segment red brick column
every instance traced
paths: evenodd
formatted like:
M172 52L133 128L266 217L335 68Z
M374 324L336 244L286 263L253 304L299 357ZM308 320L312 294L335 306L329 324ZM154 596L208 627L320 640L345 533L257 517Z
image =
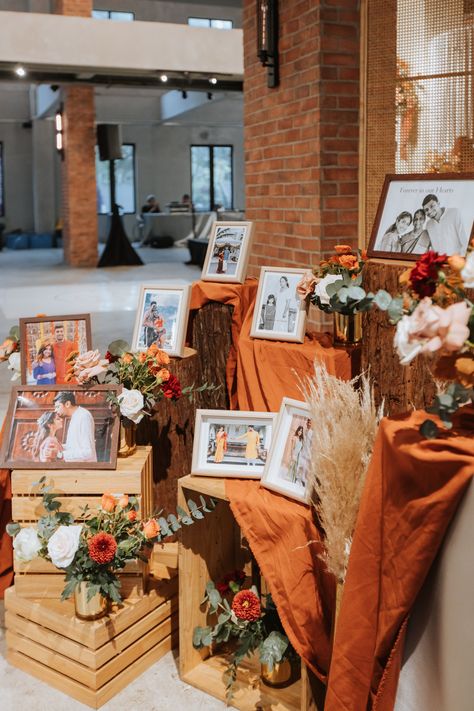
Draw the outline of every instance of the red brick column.
M63 87L64 160L62 166L62 206L64 257L68 265L85 267L96 266L98 257L97 249L98 235L95 160L95 120L94 87L74 85ZM90 17L93 5L92 0L56 0L55 9L56 14Z
M315 264L341 240L357 246L359 65L359 41L360 21L356 0L297 0L279 3L280 87L269 90L266 85L266 71L257 60L256 15L255 0L244 0L244 138L246 166L246 216L256 222L256 235L250 262L251 273L255 275L262 264L300 266Z

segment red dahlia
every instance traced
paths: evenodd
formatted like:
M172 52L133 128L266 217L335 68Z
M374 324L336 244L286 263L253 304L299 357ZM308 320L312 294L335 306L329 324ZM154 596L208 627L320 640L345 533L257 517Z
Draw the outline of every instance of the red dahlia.
M447 259L447 255L443 254L441 255L433 251L428 251L419 258L411 272L409 278L413 291L421 298L433 295L437 287L438 273L446 263Z
M261 610L260 601L256 594L249 590L240 590L234 597L232 604L232 609L237 618L248 621L255 621L259 619L261 615Z
M88 541L88 549L90 558L100 565L110 563L114 558L117 548L117 544L115 538L110 534L104 532L100 532L91 537Z
M166 398L175 400L179 399L182 395L182 391L180 381L175 375L171 374L169 380L165 382L161 385L163 393Z
M117 356L112 355L108 350L105 354L104 358L110 362L108 363L113 363L119 360L119 357Z
M241 570L234 570L224 575L222 579L216 586L217 589L222 595L230 591L230 583L233 582L240 586L242 585L245 580L245 572Z

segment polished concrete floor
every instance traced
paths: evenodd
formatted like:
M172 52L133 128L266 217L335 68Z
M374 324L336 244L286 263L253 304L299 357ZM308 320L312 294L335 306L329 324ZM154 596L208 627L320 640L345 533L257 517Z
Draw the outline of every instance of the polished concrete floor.
M188 257L187 250L176 248L161 250L142 248L139 252L146 263L143 267L119 267L103 269L70 269L62 264L62 252L58 250L0 251L0 340L21 317L43 314L91 313L93 345L103 351L111 340L118 338L131 339L140 285L159 283L190 283L200 277L200 268L184 264ZM227 708L224 704L180 681L175 656L170 652L102 708L106 711L125 708L129 711L161 711L189 709L189 711L216 711ZM5 647L3 623L3 603L0 604L0 711L18 711L27 707L33 711L78 711L87 707L18 670L9 666L5 659ZM0 364L0 422L4 417L11 387L10 374L4 364Z

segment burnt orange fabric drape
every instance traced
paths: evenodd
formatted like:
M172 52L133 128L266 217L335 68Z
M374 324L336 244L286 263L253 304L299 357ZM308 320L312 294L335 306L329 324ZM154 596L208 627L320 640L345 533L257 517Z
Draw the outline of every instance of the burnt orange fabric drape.
M422 440L417 428L426 417L426 412L417 412L382 421L368 473L356 527L336 633L325 711L393 711L406 625L409 613L428 572L459 502L474 474L474 440L472 430L462 430L460 423L457 432L435 440Z
M226 491L232 511L250 545L252 551L278 608L280 618L287 634L296 651L320 679L325 680L330 659L330 632L335 589L333 577L325 572L323 562L317 557L322 550L319 533L313 521L309 507L281 496L264 488L256 481L226 479ZM315 541L310 546L307 541Z
M12 539L6 532L6 525L12 520L11 497L11 484L10 471L7 469L0 469L0 599L3 599L5 590L13 584L13 556ZM4 428L4 423L0 431L0 445L2 441Z

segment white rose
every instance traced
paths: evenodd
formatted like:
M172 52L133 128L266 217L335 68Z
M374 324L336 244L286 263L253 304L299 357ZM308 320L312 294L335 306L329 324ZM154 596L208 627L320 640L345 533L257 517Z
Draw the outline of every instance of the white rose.
M144 398L141 392L135 389L131 390L124 388L118 398L120 406L120 412L122 416L130 420L136 424L138 424L144 416L142 411L144 406Z
M411 316L405 315L398 321L394 341L394 347L397 349L401 365L406 365L418 355L421 351L425 342L410 337L412 329Z
M319 297L321 303L325 305L330 305L330 298L326 290L328 285L344 279L341 275L328 274L317 283L314 289L314 294Z
M461 271L461 276L463 280L465 288L474 288L474 251L471 251L466 259L465 265Z
M35 529L30 527L28 527L20 530L13 540L13 547L15 552L15 556L18 560L25 561L30 561L37 557L42 545Z
M65 568L69 566L73 560L76 553L79 547L82 525L76 525L66 526L62 525L55 531L49 540L48 545L48 552L52 562L57 568Z
M12 376L11 381L15 381L19 379L21 375L20 354L21 353L15 352L9 356L8 361L8 369L14 371Z

